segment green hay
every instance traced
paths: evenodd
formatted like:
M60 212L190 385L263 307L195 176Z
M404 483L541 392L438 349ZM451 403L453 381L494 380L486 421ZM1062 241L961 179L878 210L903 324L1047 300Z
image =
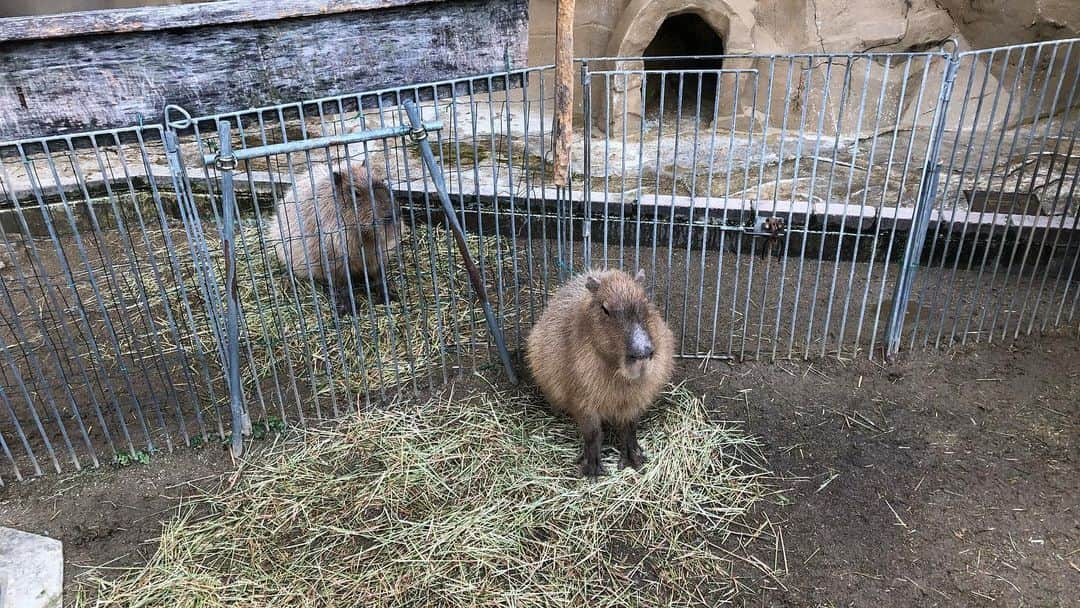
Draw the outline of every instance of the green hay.
M241 377L246 394L268 390L275 380L291 397L293 376L301 396L366 393L407 383L443 364L455 364L457 357L487 356L489 335L480 306L448 229L420 225L404 233L400 255L388 260L389 275L395 283L402 301L385 306L381 299L369 300L362 282L355 286L357 315L337 316L324 288L308 279L292 276L262 244L259 227L251 223L238 228L236 241L238 294L243 315ZM165 307L184 329L179 345L165 323L159 323L158 339L167 351L184 349L190 352L205 352L214 382L224 384L224 372L216 355L214 323L199 287L199 278L191 248L180 232L173 234L173 253L179 262L181 279L160 284L149 269L127 285L131 298L145 298L162 319ZM467 235L468 248L487 271L488 293L494 298L494 277L501 265L509 273L510 245L504 238L499 248L495 239ZM211 236L206 243L219 285L225 281L222 241ZM145 334L127 343L125 350L136 351L146 340ZM501 311L508 323L515 319L513 310ZM165 249L154 253L160 261L168 259ZM198 378L202 368L192 368ZM153 240L165 246L163 238ZM218 297L226 293L222 285Z
M609 448L604 459L611 474L594 483L572 476L580 442L570 421L549 414L534 394L488 392L455 399L453 393L425 404L362 412L330 430L310 430L260 452L232 485L198 499L194 508L164 527L159 547L146 566L129 571L116 580L84 582L83 595L95 597L93 606L247 607L382 606L651 606L716 605L733 600L776 572L753 556L757 542L767 542L766 553L780 546L769 522L751 525L749 513L769 492L755 441L734 425L709 420L701 399L678 387L669 392L643 421L641 440L650 460L642 471L615 470L617 455Z

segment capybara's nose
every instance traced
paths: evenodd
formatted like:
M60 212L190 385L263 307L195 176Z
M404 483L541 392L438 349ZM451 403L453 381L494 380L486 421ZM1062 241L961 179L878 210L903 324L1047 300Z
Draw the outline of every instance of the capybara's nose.
M635 325L630 335L628 342L627 355L632 360L643 360L651 358L654 353L654 346L644 328L639 325Z

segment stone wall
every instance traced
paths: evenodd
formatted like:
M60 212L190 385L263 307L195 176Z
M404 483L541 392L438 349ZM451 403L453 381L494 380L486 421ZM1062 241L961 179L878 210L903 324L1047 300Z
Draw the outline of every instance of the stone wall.
M931 48L949 37L957 36L965 46L980 48L1080 36L1080 2L1074 0L949 0L821 0L578 0L575 25L575 53L580 57L616 54L632 55L641 53L666 16L694 11L721 29L730 53L907 51ZM529 59L535 65L550 63L554 55L554 19L556 0L530 0Z
M987 48L1015 44L1076 37L1080 34L1080 3L1076 0L1039 0L1035 1L1007 0L940 0L940 4L951 14L960 33L976 48Z
M1080 36L1080 0L1050 0L1034 3L1024 0L943 0L942 6L933 0L577 0L575 52L578 57L617 56L641 56L666 17L693 12L712 27L723 40L726 55L825 52L894 52L939 50L949 38L957 40L962 50L1007 44ZM851 70L849 88L856 93L864 82L875 95L885 87L886 107L899 108L901 129L911 125L933 110L934 102L917 104L925 64L906 66L894 61L887 70L880 60L867 71L860 66ZM631 77L610 86L610 99L594 90L594 119L602 128L617 129L624 116L603 107L609 101L612 109L626 107L630 122L639 119L643 103L638 92L641 80ZM551 63L554 51L554 0L530 0L529 59L534 66ZM806 88L797 104L812 115L823 104L835 104L822 94L827 65L800 70L795 86ZM987 90L994 90L999 80L1011 84L1008 62L998 61L992 68ZM783 82L771 89L758 87L758 107L770 96L774 104L783 104ZM975 91L982 89L982 65L966 65L956 89L967 92L967 80L973 73L980 76ZM746 89L740 99L722 99L720 107L741 110L749 107L755 91ZM767 61L728 61L723 68L742 67L768 71ZM827 113L853 131L857 116L839 116L829 107ZM932 69L926 91L936 92L940 84L939 70ZM617 66L599 64L600 68L641 69L641 63L625 62ZM843 79L843 68L833 65L829 80ZM834 96L845 87L842 81L830 84ZM576 96L581 94L580 83L575 78Z

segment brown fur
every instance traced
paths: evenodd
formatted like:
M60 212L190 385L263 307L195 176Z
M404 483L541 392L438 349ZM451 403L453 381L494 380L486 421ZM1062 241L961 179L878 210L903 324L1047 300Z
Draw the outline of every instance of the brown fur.
M399 245L402 226L400 214L393 206L389 190L383 182L370 176L361 162L343 162L331 172L324 164L311 173L298 175L295 189L279 203L268 230L268 239L274 248L277 258L298 277L315 279L325 284L338 294L337 303L340 311L350 310L349 282L355 290L364 291L365 275L373 293L383 294L383 269L390 261L391 252ZM397 297L387 281L386 295L390 300Z
M583 473L592 476L600 474L599 454L603 423L614 425L620 442L621 464L637 467L645 460L635 437L639 419L670 379L673 371L674 338L658 310L649 300L643 286L644 274L639 272L637 279L621 271L591 271L578 276L556 291L528 338L526 360L533 377L552 407L573 417L579 426L585 444L581 459ZM636 322L646 331L654 349L651 359L629 360L629 333Z

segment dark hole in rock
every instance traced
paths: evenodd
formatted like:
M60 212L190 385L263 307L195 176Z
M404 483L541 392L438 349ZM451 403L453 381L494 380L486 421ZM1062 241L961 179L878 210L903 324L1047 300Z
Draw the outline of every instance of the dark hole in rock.
M645 106L647 116L654 116L662 109L665 114L677 113L681 107L682 116L691 117L698 113L703 120L712 120L717 95L718 79L715 73L698 73L702 70L716 70L722 67L721 59L695 59L691 57L722 55L724 51L724 42L720 35L697 14L688 13L670 16L661 25L653 39L642 54L646 57L666 57L662 59L645 59L645 70L675 70L680 72L647 75ZM735 83L729 79L724 81L724 86ZM731 114L720 107L719 114ZM663 107L661 108L661 91L663 91Z

